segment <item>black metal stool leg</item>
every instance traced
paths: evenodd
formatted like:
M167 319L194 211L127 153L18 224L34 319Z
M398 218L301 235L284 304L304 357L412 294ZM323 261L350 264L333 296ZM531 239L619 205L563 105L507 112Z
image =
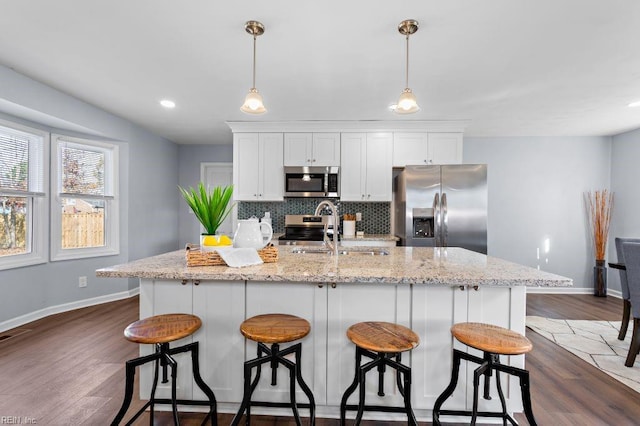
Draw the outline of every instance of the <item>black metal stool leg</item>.
M452 366L451 379L449 384L438 398L437 398L433 408L432 414L432 418L434 426L438 426L441 425L439 418L439 414L443 404L453 393L457 385L458 380L459 376L459 371L461 360L460 352L455 348L453 351L453 357Z
M217 401L213 392L209 386L205 383L200 374L199 361L199 345L197 341L189 345L189 349L191 353L192 365L192 369L194 380L198 386L206 395L210 403L210 411L201 424L203 426L207 421L210 416L212 426L217 426Z
M537 426L537 423L534 417L532 407L530 391L530 385L529 372L523 369L518 375L520 379L521 395L522 395L523 409L530 426Z
M357 387L359 382L358 372L360 367L362 354L357 346L356 346L354 379L350 386L346 389L344 393L341 401L340 410L340 425L345 426L346 412L346 407L348 399L353 393Z
M480 380L481 376L485 376L488 370L490 370L490 364L485 360L479 367L474 370L473 387L473 404L471 416L472 416L470 425L476 425L477 418L478 412L478 405Z
M244 389L242 402L238 411L232 420L231 425L234 426L238 425L241 418L245 411L247 412L246 421L248 425L250 421L249 409L251 396L259 379L259 372L252 384L251 377L253 367L260 364L268 361L269 360L264 358L262 359L256 359L244 362Z
M507 412L507 408L506 401L502 388L500 376L500 370L495 370L496 386L501 405L503 416L503 426L507 426L507 420L510 418ZM498 354L493 357L495 364L499 365L500 363Z
M359 399L358 408L354 424L355 426L359 425L362 419L364 411L366 392L366 372L363 366L359 366L358 373Z
M150 426L153 426L154 413L155 403L155 396L157 388L158 381L159 375L159 370L161 362L159 357L154 364L154 376L151 389L149 403L149 422ZM133 418L127 425L127 426L135 420ZM159 354L159 346L157 349Z
M304 380L302 376L301 361L301 345L297 344L295 347L295 363L296 379L299 385L307 397L309 401L310 419L310 425L313 426L315 425L315 399L311 390Z
M130 405L132 398L134 388L135 366L128 361L127 361L125 369L126 369L126 375L125 394L123 402L119 411L116 416L112 422L112 426L118 425L123 418L127 411Z
M174 423L177 426L179 425L179 420L177 406L177 364L175 360L167 353L163 353L165 360L166 358L167 364L171 370L171 401Z

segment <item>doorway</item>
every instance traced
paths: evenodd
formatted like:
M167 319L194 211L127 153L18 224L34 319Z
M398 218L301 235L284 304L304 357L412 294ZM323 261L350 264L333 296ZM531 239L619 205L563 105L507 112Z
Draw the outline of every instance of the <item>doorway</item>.
M220 162L213 162L211 163L201 163L201 181L205 184L208 189L217 186L227 186L233 184L233 170L232 163ZM232 211L219 228L218 233L226 234L231 237L233 234L235 219L237 214L235 206Z

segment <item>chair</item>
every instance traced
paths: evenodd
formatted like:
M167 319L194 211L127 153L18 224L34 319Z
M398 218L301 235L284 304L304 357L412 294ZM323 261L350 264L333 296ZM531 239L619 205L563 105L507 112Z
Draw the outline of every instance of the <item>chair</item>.
M231 425L236 426L240 423L241 417L246 414L245 424L249 425L251 421L251 406L288 407L292 409L296 425L301 426L301 422L298 407L309 408L309 422L311 426L315 425L315 400L312 392L302 377L301 368L301 351L302 345L299 340L308 335L311 329L308 320L292 315L275 313L254 316L244 321L239 328L244 337L257 343L257 357L244 363L244 390L242 402L238 411L232 420ZM277 369L280 364L289 370L289 382L290 402L284 402L252 401L252 395L259 382L261 374L261 366L268 363L271 368L271 386L277 386ZM309 404L300 404L296 402L296 381L309 400ZM298 342L284 349L279 348L281 343L287 343L298 341ZM256 369L256 374L252 382L252 369ZM265 344L271 344L270 348Z
M626 273L629 292L629 297L633 319L633 332L632 339L627 357L625 362L625 366L630 367L634 366L635 359L640 349L640 243L623 242L622 246L626 269Z
M359 425L365 411L402 412L407 413L407 425L418 426L411 405L411 368L407 365L401 363L401 354L417 347L419 343L419 336L408 328L398 324L383 322L361 322L351 326L347 331L347 336L356 346L356 356L354 380L343 395L340 408L340 425L345 426L346 410L357 410L355 425ZM405 403L402 407L374 406L365 404L366 373L377 367L378 373L378 396L384 396L384 373L387 366L396 370L396 385ZM359 386L359 397L357 405L348 405L347 402L350 396ZM362 360L363 356L372 360L363 364Z
M213 426L217 425L217 403L214 393L203 380L200 374L199 359L199 346L197 341L177 347L170 348L170 343L192 335L201 327L202 323L201 319L195 315L177 313L154 316L136 321L127 326L124 332L125 338L132 342L140 344L153 344L156 348L154 353L126 361L126 375L125 394L122 405L111 425L118 426L126 414L132 399L134 388L135 368L150 362L156 363L150 398L146 404L136 412L126 425L131 425L148 407L150 411L150 424L154 419L154 408L156 404L171 404L174 424L179 426L178 411L178 404L199 405L209 406L209 412L202 422L203 426L209 418ZM204 392L208 399L203 401L177 399L177 362L172 356L184 352L191 352L193 377L198 387ZM167 369L171 369L171 398L157 398L156 393L160 368L162 372L162 383L168 383Z
M502 424L506 426L508 420L513 426L518 424L508 412L505 397L503 393L500 377L501 372L518 377L520 384L524 414L531 426L537 426L533 413L531 401L529 371L500 363L500 355L521 355L532 351L532 344L525 336L509 329L489 324L468 322L455 324L450 330L454 338L467 346L474 348L483 352L483 356L479 357L458 349L453 349L453 358L451 380L448 386L437 399L433 408L433 425L438 426L442 425L440 415L453 416L466 416L471 417L470 425L476 425L477 417L502 418ZM460 366L462 359L479 365L473 372L473 403L472 410L443 410L442 405L453 393L458 382ZM494 372L498 394L501 403L502 411L498 412L479 411L478 406L480 379L484 376L483 398L487 400L491 399L489 381Z
M623 314L622 321L618 337L619 340L624 340L627 332L630 317L631 305L629 298L629 287L627 281L627 275L625 269L619 269L621 290L623 298ZM618 262L624 264L625 262L624 256L622 248L622 244L626 242L636 243L640 243L640 239L626 238L615 238L615 243Z

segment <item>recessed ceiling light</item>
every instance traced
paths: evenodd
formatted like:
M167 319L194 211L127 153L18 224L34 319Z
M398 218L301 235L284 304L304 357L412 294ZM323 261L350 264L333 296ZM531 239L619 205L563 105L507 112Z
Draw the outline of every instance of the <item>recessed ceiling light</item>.
M170 100L164 99L165 100L161 100L160 103L163 107L168 108L170 109L175 107L176 106L175 102L174 102Z
M628 106L631 107L640 107L640 101L634 101L636 102L629 103Z

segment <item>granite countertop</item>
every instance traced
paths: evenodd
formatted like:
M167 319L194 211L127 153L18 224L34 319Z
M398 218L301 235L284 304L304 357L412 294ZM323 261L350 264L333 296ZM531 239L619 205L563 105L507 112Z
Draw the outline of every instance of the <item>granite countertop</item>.
M237 280L282 282L383 283L435 285L524 286L564 287L573 285L571 279L507 261L459 248L436 249L432 248L402 247L385 248L389 255L352 255L300 254L292 253L293 247L280 246L278 262L238 268L214 266L187 267L184 249L119 265L96 270L97 277L164 279Z

